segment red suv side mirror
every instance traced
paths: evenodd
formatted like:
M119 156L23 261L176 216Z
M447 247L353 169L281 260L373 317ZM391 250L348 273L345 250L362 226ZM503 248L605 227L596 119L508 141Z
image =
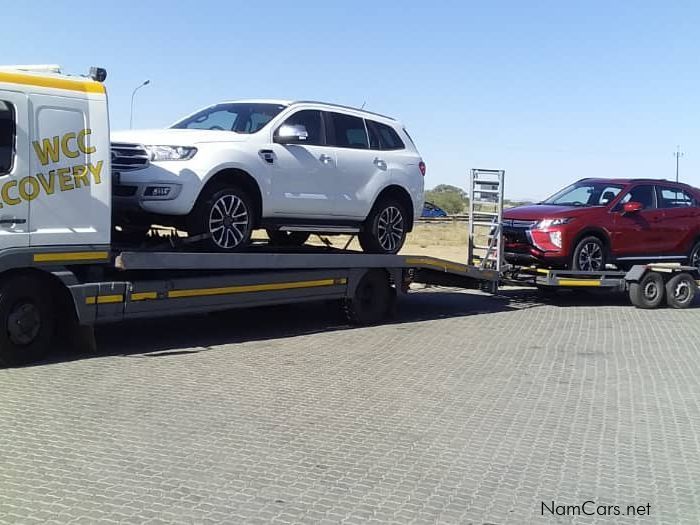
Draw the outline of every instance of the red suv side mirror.
M626 213L635 213L641 211L644 207L641 203L632 201L628 202L623 205L623 212Z

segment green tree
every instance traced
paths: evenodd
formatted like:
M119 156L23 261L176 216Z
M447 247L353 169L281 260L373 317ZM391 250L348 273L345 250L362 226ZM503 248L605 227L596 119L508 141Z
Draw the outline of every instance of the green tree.
M468 196L466 192L460 188L445 184L441 184L430 190L426 191L425 200L431 202L444 210L449 214L460 214L465 212L468 206Z

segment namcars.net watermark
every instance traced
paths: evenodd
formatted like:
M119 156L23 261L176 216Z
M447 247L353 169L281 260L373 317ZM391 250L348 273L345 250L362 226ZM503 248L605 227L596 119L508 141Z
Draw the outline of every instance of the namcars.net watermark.
M577 505L570 505L558 504L554 501L545 502L541 501L541 515L546 516L646 516L651 515L651 504L647 503L643 505L612 505L600 504L591 500L589 500Z

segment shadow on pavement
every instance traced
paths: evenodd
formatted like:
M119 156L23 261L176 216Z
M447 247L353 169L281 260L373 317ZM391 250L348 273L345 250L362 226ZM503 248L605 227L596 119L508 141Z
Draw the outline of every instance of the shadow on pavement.
M335 301L238 309L183 317L161 318L124 322L117 324L96 327L97 353L79 353L69 350L61 351L48 359L30 366L37 366L80 359L113 356L132 356L142 358L172 356L195 353L213 346L260 340L272 340L330 331L351 330L357 328L347 322L341 304ZM383 324L396 324L511 311L525 306L512 307L508 298L440 289L432 289L410 294L399 299L395 316Z
M356 329L346 321L341 305L337 301L239 309L193 316L153 319L101 326L96 329L98 352L89 354L64 351L34 366L81 359L110 356L131 356L145 358L191 354L214 346L260 340L272 340L322 332ZM631 306L626 294L587 290L561 291L554 293L543 293L533 289L505 289L494 295L441 288L429 288L399 299L395 317L384 324L399 324L440 319L509 312L543 306L570 307Z

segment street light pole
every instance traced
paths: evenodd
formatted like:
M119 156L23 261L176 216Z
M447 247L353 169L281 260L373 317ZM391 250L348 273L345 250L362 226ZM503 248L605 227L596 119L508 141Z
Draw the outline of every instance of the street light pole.
M132 129L133 127L133 120L134 102L134 98L137 91L141 88L149 84L151 80L145 80L145 81L134 89L131 96L130 117L130 124L129 128Z

